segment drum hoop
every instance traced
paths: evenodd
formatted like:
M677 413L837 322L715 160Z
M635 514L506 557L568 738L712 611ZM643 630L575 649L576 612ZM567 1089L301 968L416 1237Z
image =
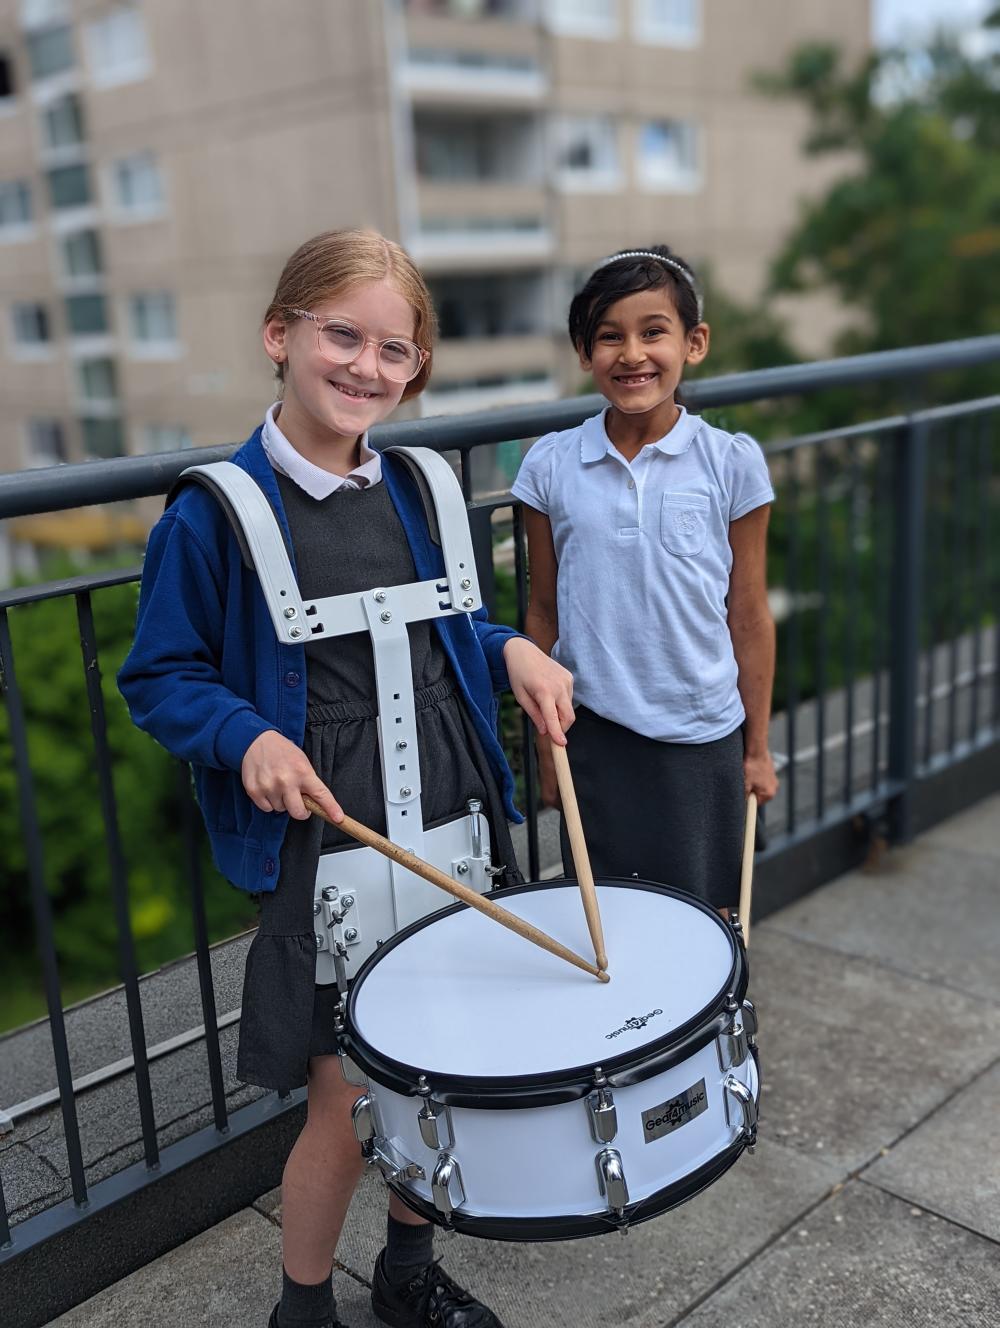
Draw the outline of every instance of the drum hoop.
M356 1029L355 1010L357 995L368 975L393 948L434 922L467 909L466 904L458 903L414 921L367 958L351 984L347 999L346 1028L341 1037L342 1045L359 1067L378 1083L405 1096L414 1095L419 1077L426 1075L436 1099L449 1106L494 1109L514 1109L558 1104L580 1099L592 1091L594 1063L527 1075L480 1076L425 1069L393 1058L373 1048ZM728 976L714 999L684 1023L639 1047L599 1061L612 1087L639 1082L689 1058L719 1035L730 1020L725 1006L730 993L741 1003L750 980L745 951L737 942L734 933L713 908L700 899L678 888L628 877L600 877L596 884L659 893L699 909L723 931L730 945L732 957ZM575 885L575 878L557 878L551 881L532 882L491 892L490 897L498 899Z

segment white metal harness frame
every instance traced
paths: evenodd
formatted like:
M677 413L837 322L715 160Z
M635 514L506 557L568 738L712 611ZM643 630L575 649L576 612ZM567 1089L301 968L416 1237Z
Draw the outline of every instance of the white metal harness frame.
M422 496L432 532L440 543L445 569L444 577L392 587L381 587L313 600L302 599L277 519L262 489L246 471L228 461L187 468L178 482L198 482L214 494L234 526L245 560L256 570L278 640L291 645L367 630L372 639L378 703L378 731L389 838L422 857L424 841L418 742L408 630L408 623L476 611L482 603L466 507L458 481L444 457L426 448L387 448L407 466ZM425 883L393 862L392 876L396 929L425 914L426 907L413 912L406 899L424 893Z

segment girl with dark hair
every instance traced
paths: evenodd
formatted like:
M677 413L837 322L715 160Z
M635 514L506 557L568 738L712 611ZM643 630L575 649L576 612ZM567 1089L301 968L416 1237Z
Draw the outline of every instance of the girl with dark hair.
M687 889L724 912L737 904L745 796L753 791L762 805L775 795L777 782L767 742L774 663L774 629L766 594L766 533L773 492L761 448L745 434L729 434L688 413L677 397L684 368L704 361L711 343L697 280L690 265L664 245L620 252L600 263L570 305L569 332L580 361L609 405L580 426L538 439L523 462L512 492L524 505L532 578L527 633L573 673L577 720L568 749L595 875L636 875ZM542 800L556 806L558 797L550 743L538 739ZM573 869L564 830L562 851L568 875Z

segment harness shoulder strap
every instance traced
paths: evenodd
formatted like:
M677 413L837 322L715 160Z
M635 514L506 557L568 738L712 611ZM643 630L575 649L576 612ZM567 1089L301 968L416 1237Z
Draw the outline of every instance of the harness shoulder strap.
M405 464L420 494L432 539L441 547L446 575L455 608L467 612L477 610L482 603L467 509L460 485L452 468L442 455L428 448L394 446L384 450Z
M281 642L297 643L307 636L304 607L280 526L268 500L256 481L238 465L225 461L186 468L166 497L169 506L184 485L194 483L207 490L222 508L234 532L245 564L257 573L277 636Z

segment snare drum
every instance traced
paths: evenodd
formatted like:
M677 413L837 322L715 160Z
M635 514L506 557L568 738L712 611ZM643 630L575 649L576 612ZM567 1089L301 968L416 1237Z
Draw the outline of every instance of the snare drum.
M493 1239L542 1240L587 1236L646 1220L688 1199L722 1174L756 1138L759 1079L755 1049L756 1015L745 997L748 975L745 952L735 931L708 906L677 890L644 881L606 879L596 884L612 981L605 985L460 904L411 925L366 962L350 992L344 1034L345 1074L368 1088L354 1107L355 1130L368 1155L407 1205L437 1223ZM502 890L494 896L502 905L582 954L591 947L578 885L563 880Z

